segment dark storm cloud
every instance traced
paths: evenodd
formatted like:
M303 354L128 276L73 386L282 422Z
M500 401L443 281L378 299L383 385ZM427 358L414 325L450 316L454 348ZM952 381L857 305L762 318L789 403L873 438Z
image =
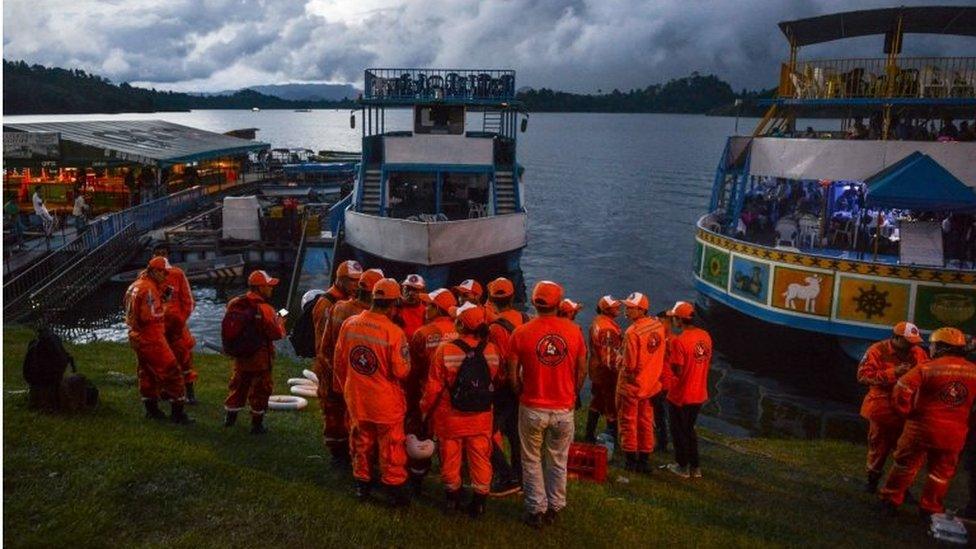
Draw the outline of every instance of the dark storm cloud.
M337 0L281 1L259 0L131 0L127 1L59 0L8 0L4 2L4 57L52 65L83 68L118 81L132 81L179 89L225 89L254 84L287 81L360 81L364 66L470 66L515 67L519 72L519 84L582 91L637 88L694 72L717 74L739 88L772 86L788 50L776 22L851 9L887 6L892 2L824 0L577 0L570 2L547 0L429 0L423 1ZM909 54L972 54L974 40L910 36L904 51ZM819 56L881 56L880 36L808 48L803 54ZM946 0L922 0L911 4L941 3Z

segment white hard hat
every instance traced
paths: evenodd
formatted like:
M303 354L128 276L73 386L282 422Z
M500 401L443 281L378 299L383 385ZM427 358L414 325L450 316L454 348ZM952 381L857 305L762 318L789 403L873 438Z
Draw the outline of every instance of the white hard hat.
M435 444L433 440L420 440L413 434L407 434L405 443L406 452L411 459L426 459L431 457L435 450Z
M306 292L303 295L301 299L301 306L303 310L307 303L308 303L318 295L321 295L327 293L323 290L319 289L313 289Z

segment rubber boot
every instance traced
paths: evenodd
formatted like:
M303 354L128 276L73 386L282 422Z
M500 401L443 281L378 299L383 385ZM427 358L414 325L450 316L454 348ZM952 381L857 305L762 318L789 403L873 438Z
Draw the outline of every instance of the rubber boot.
M411 473L409 477L409 483L411 492L414 497L418 497L422 495L423 489L423 482L425 475L421 474L415 474Z
M461 489L453 490L447 489L445 492L445 512L450 514L459 510L461 505Z
M600 413L589 409L587 416L586 428L585 441L589 443L596 443L596 438L595 433L600 417Z
M154 400L144 400L143 402L146 412L146 418L156 420L163 420L167 419L165 413L160 410L157 400L153 399Z
M651 468L649 464L649 453L639 453L637 457L637 462L636 471L642 473L647 474L651 474Z
M388 492L389 492L392 506L396 508L402 508L410 506L410 494L406 483L394 486L387 486Z
M239 412L237 411L226 411L223 426L226 427L231 427L236 424Z
M625 471L637 471L637 452L625 452L625 465L624 467Z
M880 479L881 479L882 473L878 472L870 471L867 474L867 480L865 486L865 492L870 494L874 494L877 492Z
M171 404L171 419L173 423L180 425L190 425L196 422L186 414L184 410L184 402L175 400Z
M487 494L482 494L474 493L468 507L468 513L471 518L478 518L485 513L486 507Z
M370 496L371 492L371 483L367 481L355 480L355 494L356 498L362 501L366 499Z
M251 418L251 425L250 434L255 435L259 435L267 433L267 428L263 424L264 414L256 414L252 413Z
M189 405L196 405L198 402L195 396L194 385L193 383L187 383L185 386L186 403Z

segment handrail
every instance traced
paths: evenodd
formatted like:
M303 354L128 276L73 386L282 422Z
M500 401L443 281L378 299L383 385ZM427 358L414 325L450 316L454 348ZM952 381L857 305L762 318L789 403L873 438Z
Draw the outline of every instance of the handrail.
M382 100L405 101L428 100L481 103L490 103L514 101L516 97L515 71L495 69L434 69L412 68L370 68L365 70L365 85L363 100Z
M286 308L291 311L295 296L296 287L298 283L301 274L304 261L304 253L306 242L306 231L310 215L310 211L307 207L303 212L302 231L298 247L295 255L295 259L289 284L288 294L286 302Z
M792 71L787 63L782 65L778 94L779 98L810 99L860 98L917 98L921 99L946 98L976 98L976 57L898 57L896 73L889 74L888 60L884 58L866 58L832 59L798 61Z

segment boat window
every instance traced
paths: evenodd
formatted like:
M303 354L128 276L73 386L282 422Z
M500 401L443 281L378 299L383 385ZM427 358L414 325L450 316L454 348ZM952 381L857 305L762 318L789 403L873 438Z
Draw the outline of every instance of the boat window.
M388 184L389 188L388 209L387 209L389 217L404 219L417 218L421 215L428 214L436 214L436 173L428 173L396 172L389 175Z
M444 134L459 135L464 133L464 107L451 105L424 105L415 107L415 134Z
M440 173L440 193L438 197L438 174L430 172L393 172L388 176L389 196L387 204L387 213L389 217L404 219L421 220L433 215L445 220L460 220L488 216L490 211L490 189L488 174L454 173Z
M443 183L441 203L441 211L451 220L465 219L488 216L489 200L489 187L487 174L452 173L444 173L443 178Z

